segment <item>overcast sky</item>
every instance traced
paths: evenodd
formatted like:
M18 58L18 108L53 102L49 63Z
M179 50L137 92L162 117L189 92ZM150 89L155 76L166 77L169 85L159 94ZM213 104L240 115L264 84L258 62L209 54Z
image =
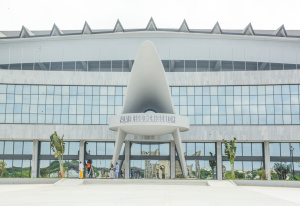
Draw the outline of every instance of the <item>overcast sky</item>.
M0 30L4 31L9 30L20 30L23 25L32 30L50 30L55 22L61 30L76 29L81 30L86 20L93 29L113 29L118 18L125 29L134 28L145 28L150 18L153 17L158 28L179 28L184 18L191 29L211 29L218 20L222 29L244 29L247 24L251 22L254 29L267 29L276 30L280 25L284 24L287 30L297 29L300 30L300 0L0 0Z

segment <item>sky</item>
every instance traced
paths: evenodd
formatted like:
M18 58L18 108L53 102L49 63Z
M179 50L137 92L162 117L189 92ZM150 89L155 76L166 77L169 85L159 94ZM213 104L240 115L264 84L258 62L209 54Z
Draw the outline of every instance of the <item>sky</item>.
M179 28L185 18L190 29L211 29L218 20L222 29L244 29L247 24L251 22L254 29L264 29L275 30L283 24L287 30L300 30L300 0L214 0L0 0L0 31L20 30L23 24L30 30L51 30L54 23L62 30L81 30L86 20L92 29L113 29L118 18L125 29L144 28L152 16L158 28Z

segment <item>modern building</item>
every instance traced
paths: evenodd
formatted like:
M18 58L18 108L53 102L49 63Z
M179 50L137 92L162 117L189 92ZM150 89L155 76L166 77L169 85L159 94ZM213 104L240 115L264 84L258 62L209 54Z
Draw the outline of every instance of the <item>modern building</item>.
M230 140L237 138L237 151L235 165L236 177L248 179L258 179L264 169L268 179L289 179L293 173L299 177L300 142L300 30L285 30L284 25L275 31L267 30L254 30L250 24L243 30L222 30L218 22L212 30L198 29L190 29L184 20L179 29L158 29L151 18L145 29L124 29L118 20L113 30L94 30L86 23L81 31L64 31L54 25L51 31L31 31L25 27L18 31L0 31L0 161L4 160L7 165L3 177L58 177L58 162L50 148L50 135L55 131L66 140L66 150L64 159L68 177L78 177L78 161L91 160L98 178L108 177L112 159L118 160L121 166L122 176L129 178L171 178L187 176L191 178L206 179L230 178L230 164L224 153L223 139ZM130 115L138 121L145 116L154 118L155 126L144 133L142 128L130 123L132 127L124 134L113 126L118 122L118 129L127 125ZM160 126L176 124L188 117L188 121L184 124L187 131L179 133L179 126L172 132L158 132ZM151 57L147 53L137 54L142 44L148 40L152 42L157 58ZM119 136L125 139L124 144L114 144ZM169 109L164 105L173 105L173 109ZM132 76L142 76L140 80Z

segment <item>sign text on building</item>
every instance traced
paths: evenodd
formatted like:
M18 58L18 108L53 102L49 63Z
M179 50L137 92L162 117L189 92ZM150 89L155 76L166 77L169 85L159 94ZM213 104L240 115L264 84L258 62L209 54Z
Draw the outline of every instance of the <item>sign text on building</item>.
M166 115L161 114L157 115L122 115L120 118L120 123L135 122L162 122L171 123L175 123L176 119L175 116L171 115Z

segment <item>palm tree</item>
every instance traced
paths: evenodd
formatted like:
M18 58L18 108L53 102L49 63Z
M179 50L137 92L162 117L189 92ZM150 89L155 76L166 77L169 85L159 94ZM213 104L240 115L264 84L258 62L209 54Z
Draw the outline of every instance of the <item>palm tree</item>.
M60 138L57 134L56 130L50 137L51 145L51 147L54 153L55 158L57 158L58 156L60 168L59 177L64 178L65 176L65 171L63 165L63 156L65 149L65 144L63 140L64 135Z

